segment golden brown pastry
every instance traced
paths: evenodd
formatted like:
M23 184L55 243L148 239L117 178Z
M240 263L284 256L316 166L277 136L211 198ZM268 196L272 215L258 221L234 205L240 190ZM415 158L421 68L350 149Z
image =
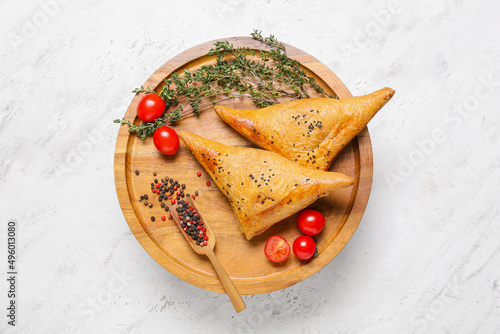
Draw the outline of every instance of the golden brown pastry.
M218 187L228 198L236 216L240 229L248 240L264 231L274 224L305 208L318 198L329 194L332 190L342 188L352 184L353 180L344 174L314 170L302 167L273 152L252 148L230 147L211 140L206 139L189 132L180 132L179 136L210 175Z
M394 94L394 90L390 88L384 88L369 95L343 98L338 100L329 98L315 98L296 100L263 108L258 110L244 109L233 109L222 106L215 106L216 113L226 122L241 134L257 145L267 150L275 152L302 166L323 170L328 170L334 158L366 125Z

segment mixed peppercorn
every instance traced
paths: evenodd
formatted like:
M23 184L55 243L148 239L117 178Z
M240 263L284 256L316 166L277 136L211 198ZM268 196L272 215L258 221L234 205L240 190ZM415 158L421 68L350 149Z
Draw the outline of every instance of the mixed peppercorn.
M162 209L169 213L169 204L172 205L178 202L177 213L182 224L182 229L195 240L197 245L204 246L208 243L208 237L204 223L196 211L185 199L190 197L194 199L200 194L197 190L192 194L186 193L186 184L181 184L176 180L167 176L159 180L156 177L151 183L151 191L154 195L158 195L158 201ZM151 209L153 206L152 199L148 194L140 195L140 202ZM168 218L163 214L160 219L164 221ZM156 219L155 216L149 217L153 223ZM172 214L169 214L168 219L173 219ZM139 170L136 170L134 174L139 175ZM197 176L201 176L201 172L197 172ZM153 176L158 175L154 171ZM210 181L207 181L207 185L210 185Z
M193 206L192 206L185 200L182 199L178 201L178 205L176 209L179 218L181 222L181 227L185 233L186 233L195 241L197 245L202 246L206 246L208 243L208 239L207 230L201 217Z
M155 179L151 184L151 189L152 193L158 195L158 202L160 203L160 207L169 213L169 205L164 204L167 203L175 204L179 200L183 198L191 196L193 199L199 194L197 190L195 193L197 195L191 195L185 191L187 185L183 184L180 184L179 181L172 179L167 176L161 180ZM146 194L140 196L140 202L145 201L142 203L150 208L154 207L153 206L152 199ZM166 220L166 216L161 216L162 221ZM155 217L151 215L151 220L155 222ZM157 176L157 173L153 171L153 176ZM137 170L135 175L139 175L139 171ZM172 215L169 215L168 219L172 219Z

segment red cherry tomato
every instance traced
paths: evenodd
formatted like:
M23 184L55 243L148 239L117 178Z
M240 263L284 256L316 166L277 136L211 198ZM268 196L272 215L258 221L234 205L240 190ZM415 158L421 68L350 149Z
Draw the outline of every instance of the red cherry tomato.
M176 153L179 147L179 138L175 130L167 126L163 126L158 128L155 132L153 136L153 141L156 148L162 153L168 155L172 155Z
M305 235L303 235L296 238L293 244L293 251L296 256L300 259L303 260L308 260L314 255L316 247L314 240L309 236Z
M285 239L278 235L274 235L269 238L266 243L264 251L267 258L273 262L281 262L287 259L290 253L290 246Z
M162 98L157 95L152 93L148 93L142 97L137 107L137 114L140 119L145 122L152 122L156 119L162 116L165 110L165 103Z
M299 213L298 221L298 225L301 232L307 235L315 235L321 232L325 225L325 219L323 215L319 212L315 210L307 209Z

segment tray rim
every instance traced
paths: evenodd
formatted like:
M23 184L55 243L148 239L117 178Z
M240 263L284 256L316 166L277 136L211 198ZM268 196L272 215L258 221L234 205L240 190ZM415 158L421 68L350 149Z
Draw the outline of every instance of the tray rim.
M255 278L248 278L248 282L240 278L233 282L240 293L246 295L267 293L285 288L295 284L313 275L325 266L338 255L354 234L361 221L368 203L371 190L373 173L373 158L371 142L368 130L366 126L352 142L356 145L354 150L360 157L359 179L354 200L346 221L336 237L323 251L320 257L314 259L315 266L305 264L285 275L278 275L272 279L273 284L269 284L269 280L259 280ZM145 230L135 214L132 205L126 178L126 170L128 154L127 149L131 136L126 127L121 126L118 132L114 158L114 175L116 192L124 217L132 232L141 245L153 259L174 275L189 283L204 289L220 293L226 293L218 279L211 279L192 271L181 265L161 251L157 244L162 242ZM178 54L158 68L146 81L142 86L154 89L161 84L162 80L181 67L200 58L204 57L216 41L228 41L235 46L248 46L254 49L265 49L262 44L250 37L229 37L209 41L190 48ZM306 58L306 62L301 59L301 65L322 79L340 98L353 96L338 77L325 65L309 54L293 46L285 44L290 58L297 54ZM136 108L140 95L136 95L129 105L124 117L133 122L136 118ZM326 78L317 72L326 72L330 78ZM127 140L120 140L121 137L127 137Z

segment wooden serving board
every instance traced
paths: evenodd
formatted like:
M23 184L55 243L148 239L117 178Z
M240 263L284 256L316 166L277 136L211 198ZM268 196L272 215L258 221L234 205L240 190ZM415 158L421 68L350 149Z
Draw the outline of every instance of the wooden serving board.
M168 214L160 205L156 196L151 193L151 183L155 178L159 180L167 176L185 184L187 193L200 192L196 200L214 232L217 243L214 251L241 294L256 294L274 291L290 286L311 276L331 261L346 244L355 231L363 215L371 191L373 159L370 138L366 128L337 156L330 170L347 174L355 180L354 186L339 190L328 197L322 198L309 207L323 212L326 219L325 229L315 237L319 253L318 257L308 261L300 261L292 254L284 263L274 263L268 260L264 254L265 241L272 235L279 234L291 244L301 233L297 225L297 214L275 225L262 234L248 241L240 231L232 210L227 199L214 184L207 186L205 182L212 179L183 144L175 156L164 156L155 149L151 136L143 141L128 132L128 126L122 126L119 131L115 152L115 181L117 193L122 210L131 230L146 251L161 265L175 275L189 283L208 290L224 293L223 288L209 260L204 256L196 254L187 243L173 220L162 221L160 217ZM218 118L213 109L206 109L198 116L184 119L172 127L178 131L187 130L227 145L253 147L251 143ZM185 51L164 64L145 82L144 87L160 89L162 80L176 71L193 70L204 64L215 63L215 58L206 55L216 41L212 41ZM301 62L305 70L327 91L341 97L351 96L350 92L334 73L316 59L295 47L287 45L288 56ZM255 50L266 49L263 44L248 37L224 38L235 46L247 46ZM136 108L141 96L135 96L123 117L137 124L141 122L136 116ZM245 100L221 102L225 105L237 108L256 108L251 101ZM147 194L154 204L151 209L138 201L142 194ZM197 172L201 172L202 176L197 178ZM156 220L152 221L150 216L155 216ZM134 174L136 170L140 171L139 175Z

